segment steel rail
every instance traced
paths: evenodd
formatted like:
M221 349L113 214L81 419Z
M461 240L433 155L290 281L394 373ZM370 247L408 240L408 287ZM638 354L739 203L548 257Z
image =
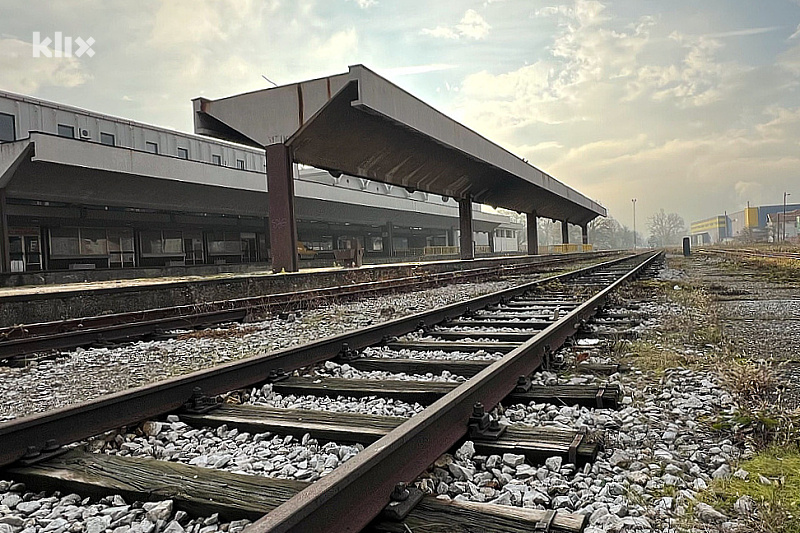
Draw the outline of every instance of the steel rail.
M31 447L42 449L49 440L54 445L64 445L181 408L198 386L206 395L221 394L232 390L254 386L268 380L271 372L282 370L289 371L329 360L337 356L345 344L352 349L359 349L380 343L386 336L399 336L415 330L422 324L433 325L467 311L498 303L503 299L522 294L538 285L556 281L563 281L626 261L627 256L562 274L545 278L440 308L411 315L359 330L342 334L268 354L259 355L101 397L93 400L25 417L0 424L0 466L7 465L23 457Z
M420 288L450 281L478 278L484 276L512 274L527 271L554 264L568 263L577 259L571 255L568 259L554 258L543 261L518 265L495 265L473 269L438 273L425 276L415 276L285 293L138 311L0 328L0 360L42 351L74 348L99 341L119 341L142 337L162 330L204 326L232 321L241 321L252 311L271 311L303 306L333 298L347 298L398 289Z
M741 250L735 249L720 249L698 248L696 252L701 253L734 256L738 256L742 258L760 258L783 259L789 259L800 260L800 253L791 252L769 251L764 251L748 249Z
M574 334L581 321L590 317L606 300L609 294L654 261L661 253L649 255L633 268L558 321L413 417L339 467L248 527L245 533L292 533L357 532L367 526L389 502L393 487L399 482L409 482L465 436L474 404L478 402L491 409L514 389L519 376L527 375L540 365L546 349L560 346L566 338Z

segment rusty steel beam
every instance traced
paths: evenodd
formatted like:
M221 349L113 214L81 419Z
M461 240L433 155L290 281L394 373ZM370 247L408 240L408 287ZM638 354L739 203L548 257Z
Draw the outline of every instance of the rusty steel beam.
M528 255L539 255L538 234L538 218L536 212L526 213L527 226Z
M272 255L272 267L274 272L294 272L298 271L297 235L295 213L295 201L293 167L293 162L290 150L284 143L270 145L266 147L269 215L270 246Z
M539 367L546 349L559 347L566 338L574 334L582 320L589 318L603 304L610 293L655 259L659 254L650 255L617 280L543 331L434 403L423 412L413 417L344 464L247 528L246 533L333 533L361 531L388 504L393 487L399 482L407 482L415 478L466 434L473 406L478 402L491 409L515 388L519 376L526 375Z
M468 196L467 198L458 200L459 210L460 244L460 256L462 260L469 260L474 259L473 230L472 198Z
M270 373L279 370L289 371L329 360L339 354L345 344L355 350L380 343L387 336L399 336L415 330L421 325L433 325L465 311L499 303L501 299L517 296L541 283L567 279L624 261L625 257L586 268L532 282L433 310L419 313L353 332L342 334L273 353L256 356L105 396L94 400L14 420L0 424L0 467L9 464L23 457L31 446L41 448L51 439L55 445L67 444L178 409L192 396L194 390L197 386L207 395L214 395L259 384L268 380Z

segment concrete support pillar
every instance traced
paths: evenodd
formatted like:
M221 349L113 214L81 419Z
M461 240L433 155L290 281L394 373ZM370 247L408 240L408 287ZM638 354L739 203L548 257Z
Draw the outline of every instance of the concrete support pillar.
M266 147L268 192L269 198L270 242L272 254L272 267L274 272L296 272L298 267L296 221L294 211L295 196L294 194L293 165L292 157L287 146L283 144L273 144Z
M538 218L536 212L526 213L527 224L528 255L539 255L538 236Z
M568 223L566 220L562 220L561 222L562 240L562 244L569 244L569 232Z
M474 259L473 233L472 200L469 195L466 199L458 199L459 207L460 235L460 254L462 260L467 260Z
M7 273L11 271L10 260L10 250L8 222L6 203L6 193L5 189L0 189L0 272Z
M585 224L581 226L582 234L582 244L587 245L588 245L588 224Z

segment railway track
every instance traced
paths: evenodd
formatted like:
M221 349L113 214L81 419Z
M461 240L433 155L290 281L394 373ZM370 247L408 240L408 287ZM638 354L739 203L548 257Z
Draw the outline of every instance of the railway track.
M756 259L760 258L787 259L800 260L800 252L786 252L751 249L729 249L707 248L698 248L697 252L703 254L727 257L730 258Z
M133 312L110 314L51 322L19 325L0 329L0 362L35 353L128 341L155 335L174 329L193 329L228 322L242 321L255 314L277 313L312 307L322 302L350 299L401 290L415 290L447 283L470 281L502 276L516 276L559 265L569 264L586 257L552 257L538 262L513 265L494 265L487 267L339 286L204 303L195 305L184 305ZM600 252L587 257L602 257L609 252Z
M5 466L4 475L41 490L67 490L90 496L120 495L142 501L173 500L178 507L192 513L254 519L247 532L310 531L359 531L368 526L381 531L425 531L432 523L465 530L478 523L486 531L582 531L587 517L569 513L444 501L422 495L399 484L412 481L443 454L468 438L479 453L502 457L505 464L535 463L554 456L576 465L593 461L598 446L581 432L543 428L499 427L487 412L503 400L615 407L620 391L604 386L550 386L531 383L529 375L542 365L550 365L553 353L604 305L612 291L657 261L658 254L644 254L612 261L276 353L244 360L50 412L0 424L0 464ZM127 457L154 436L167 431L182 435L209 432L220 436L263 435L287 447L293 435L305 441L355 443L344 461L328 470L309 469L308 482L238 474L181 462ZM295 396L391 397L393 401L428 405L410 418L220 404L215 395L264 385L272 391ZM72 443L145 420L154 420L141 427L145 440L128 445L122 455L91 454ZM334 360L358 371L463 376L437 381L414 379L345 379L314 374L314 368ZM629 317L606 317L629 325ZM170 451L160 457L176 459Z

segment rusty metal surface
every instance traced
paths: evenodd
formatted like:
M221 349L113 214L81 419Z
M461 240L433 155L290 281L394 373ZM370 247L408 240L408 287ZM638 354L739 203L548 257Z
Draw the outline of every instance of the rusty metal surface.
M473 224L472 205L471 197L458 201L459 207L460 251L462 260L469 260L474 258Z
M274 272L294 272L298 271L297 234L295 212L295 201L293 167L290 151L284 143L270 145L266 147L267 167L267 177L269 193L269 231L270 247L272 254L272 267Z
M292 370L325 361L334 357L340 352L344 343L355 350L379 343L385 336L398 336L414 330L421 324L432 325L452 316L465 312L469 307L476 308L498 303L501 299L516 296L537 285L555 279L566 280L592 270L617 263L626 259L621 258L564 274L548 278L433 310L412 315L350 333L343 334L266 355L257 356L99 398L95 400L0 424L0 466L12 463L23 456L30 446L41 446L50 439L61 445L77 441L177 409L192 396L195 387L200 387L205 395L213 395L265 382L271 371Z
M655 259L660 254L642 254L638 265L552 325L475 376L385 436L352 459L271 512L248 528L247 533L292 533L356 532L366 527L388 502L395 483L412 480L465 435L474 404L479 402L490 409L514 389L519 376L528 374L540 365L547 346L555 348L576 331L581 321L591 316L613 290Z

